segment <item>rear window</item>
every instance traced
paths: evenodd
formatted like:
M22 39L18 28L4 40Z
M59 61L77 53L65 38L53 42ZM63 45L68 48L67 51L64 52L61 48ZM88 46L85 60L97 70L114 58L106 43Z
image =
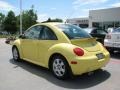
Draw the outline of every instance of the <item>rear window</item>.
M91 38L91 36L86 32L79 27L78 27L74 25L66 24L58 24L60 25L55 25L59 28L60 28L69 39L78 39L87 38Z
M120 28L116 28L118 29L114 29L113 32L114 33L118 33L119 32L120 34Z
M107 31L103 30L97 30L97 33L100 34L107 34Z

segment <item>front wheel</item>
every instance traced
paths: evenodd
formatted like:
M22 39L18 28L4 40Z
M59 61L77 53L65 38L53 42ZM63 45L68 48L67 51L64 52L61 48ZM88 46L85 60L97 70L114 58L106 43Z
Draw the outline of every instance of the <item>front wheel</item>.
M16 61L20 61L20 57L19 52L17 48L18 47L13 47L12 49L13 59Z
M53 58L51 65L51 70L55 77L57 77L59 79L67 79L69 76L69 66L65 58L61 56L57 56Z

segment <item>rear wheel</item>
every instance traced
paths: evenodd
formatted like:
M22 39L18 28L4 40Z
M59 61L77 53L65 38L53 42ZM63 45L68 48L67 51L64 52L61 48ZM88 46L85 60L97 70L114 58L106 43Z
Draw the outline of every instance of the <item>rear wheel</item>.
M53 74L53 75L59 79L67 79L70 75L69 71L70 72L69 66L65 58L59 55L58 57L58 55L54 57L53 56L52 61L50 67Z
M19 52L17 48L17 47L14 46L12 49L13 59L16 61L20 61L20 57Z

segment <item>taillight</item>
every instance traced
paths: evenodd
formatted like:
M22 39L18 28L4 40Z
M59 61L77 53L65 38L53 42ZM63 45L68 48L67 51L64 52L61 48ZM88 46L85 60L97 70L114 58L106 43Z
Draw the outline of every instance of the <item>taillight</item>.
M84 51L80 48L74 48L73 50L76 55L79 56L83 56L84 55Z
M111 35L110 34L106 35L105 39L106 38L107 39L111 39Z

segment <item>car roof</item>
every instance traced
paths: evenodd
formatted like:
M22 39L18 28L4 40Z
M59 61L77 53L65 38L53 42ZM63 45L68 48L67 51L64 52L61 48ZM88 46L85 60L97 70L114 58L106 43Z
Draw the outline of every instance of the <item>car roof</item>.
M56 22L46 22L44 23L39 23L36 25L50 25L54 26L60 24L64 24L66 23Z
M53 26L51 27L54 27L59 24L64 24L66 23L56 22L46 22L42 23L38 23L33 25L27 29L28 31L28 29L38 25L44 25L49 27Z

